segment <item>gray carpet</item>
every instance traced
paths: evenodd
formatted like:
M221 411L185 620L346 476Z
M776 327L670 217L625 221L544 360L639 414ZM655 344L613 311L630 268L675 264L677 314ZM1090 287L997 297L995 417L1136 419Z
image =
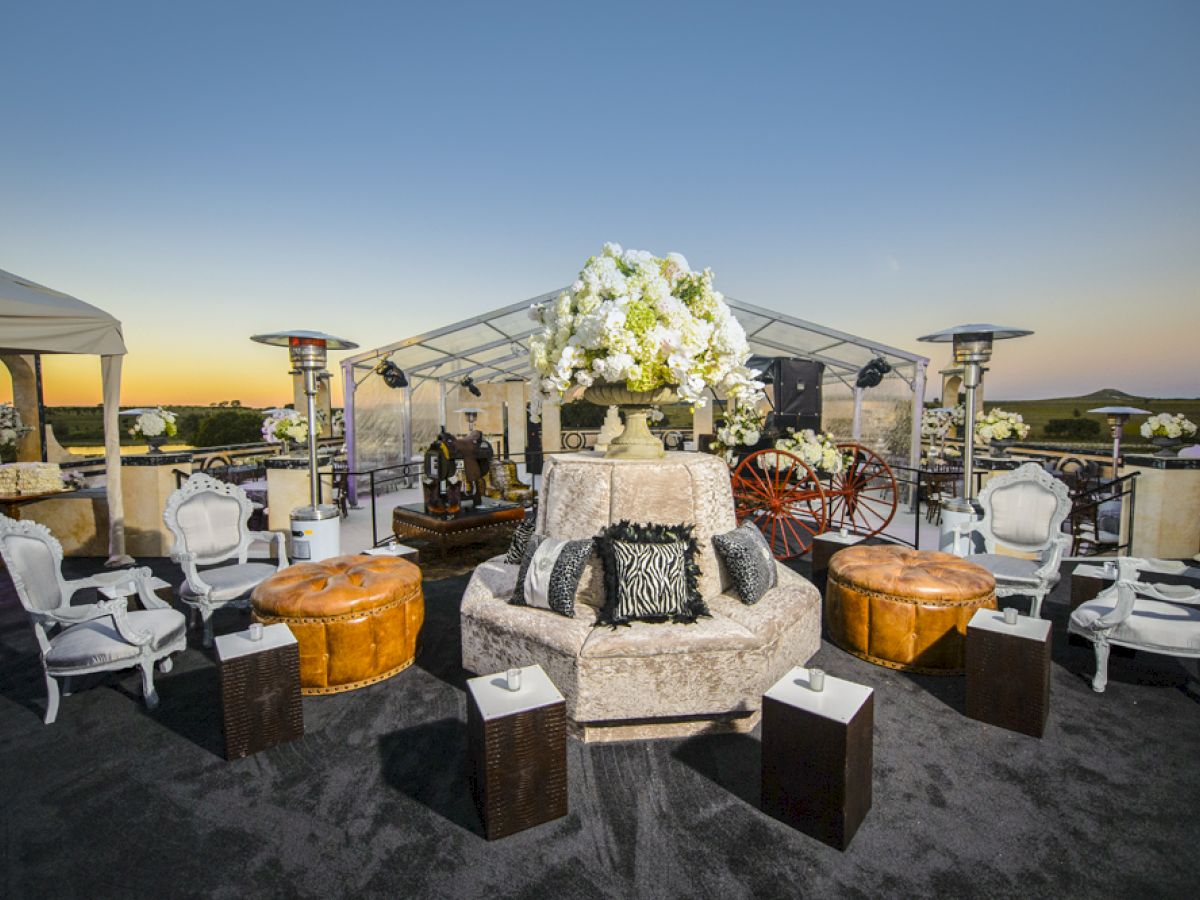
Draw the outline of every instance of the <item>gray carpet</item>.
M874 807L848 851L839 853L763 815L758 809L759 735L569 747L570 815L498 842L485 841L470 800L465 775L465 674L458 665L458 604L466 579L455 577L426 583L427 619L418 664L390 681L348 694L304 700L305 738L233 764L222 759L215 668L195 642L160 684L161 707L145 711L133 673L98 678L62 703L58 724L42 726L43 688L31 630L0 573L0 805L4 826L0 897L717 897L1194 897L1200 798L1200 705L1185 693L1183 672L1174 661L1145 654L1113 660L1107 694L1091 692L1092 651L1066 643L1064 586L1045 607L1056 624L1050 721L1042 741L1003 731L963 717L964 679L911 676L865 664L826 644L815 660L830 672L876 689ZM218 632L241 626L244 614L231 612L218 617ZM157 571L177 581L168 562Z

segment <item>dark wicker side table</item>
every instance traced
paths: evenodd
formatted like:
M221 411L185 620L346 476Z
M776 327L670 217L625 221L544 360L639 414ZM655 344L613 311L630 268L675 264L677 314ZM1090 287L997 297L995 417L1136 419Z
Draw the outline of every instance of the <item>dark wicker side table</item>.
M237 759L303 736L304 730L300 690L299 645L286 624L263 625L261 640L252 640L250 630L219 636L214 640L219 672L227 760Z
M1051 642L1051 623L1047 620L1020 615L1015 625L1005 624L1001 611L979 609L967 626L966 661L966 715L973 719L1035 737L1042 738L1049 709Z
M872 805L873 767L873 689L826 675L822 692L809 689L809 669L794 668L764 693L762 708L762 808L766 813L839 850L845 851Z
M521 669L521 688L517 691L508 691L505 673L468 679L468 732L470 779L473 797L489 841L565 816L568 811L565 700L538 664Z

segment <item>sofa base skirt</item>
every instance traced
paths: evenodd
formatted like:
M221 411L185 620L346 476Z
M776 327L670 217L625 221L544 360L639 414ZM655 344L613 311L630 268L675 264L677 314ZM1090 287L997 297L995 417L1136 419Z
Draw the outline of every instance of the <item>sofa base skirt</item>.
M761 717L760 711L755 710L744 713L721 714L709 716L683 717L585 723L568 721L568 734L585 743L606 743L691 737L700 735L749 733L756 727Z

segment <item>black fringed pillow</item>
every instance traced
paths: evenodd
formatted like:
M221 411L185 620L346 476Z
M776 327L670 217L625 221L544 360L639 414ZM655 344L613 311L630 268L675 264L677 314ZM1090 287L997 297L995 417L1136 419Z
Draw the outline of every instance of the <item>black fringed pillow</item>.
M593 552L593 540L560 541L538 534L531 534L528 540L510 603L549 610L568 617L574 617L576 596L583 571Z
M598 620L604 624L626 624L633 621L654 621L693 622L697 617L710 615L698 589L699 567L696 562L697 546L691 525L643 525L622 521L605 529L594 541L604 567L606 599Z
M778 577L776 564L773 555L760 530L752 522L748 521L741 526L727 533L714 536L712 540L725 565L736 592L743 602L749 605L758 602L767 591L776 586Z
M524 519L517 527L514 532L505 557L505 564L520 565L524 555L525 548L530 536L534 533L535 523L533 519Z

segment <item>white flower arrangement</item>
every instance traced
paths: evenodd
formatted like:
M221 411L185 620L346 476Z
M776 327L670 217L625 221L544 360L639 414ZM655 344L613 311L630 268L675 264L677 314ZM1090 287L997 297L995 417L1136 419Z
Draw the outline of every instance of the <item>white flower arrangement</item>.
M141 412L136 418L128 433L132 436L137 437L151 438L161 436L172 437L177 435L176 414L166 410L160 407Z
M948 437L955 423L955 410L947 408L936 408L934 409L925 409L922 414L920 429L921 437L933 441L942 442Z
M798 457L810 467L830 475L837 475L844 469L846 461L842 451L837 447L835 438L830 432L818 433L811 429L804 429L798 432L789 427L788 435L777 440L775 444L776 449L790 453Z
M766 417L755 405L733 404L728 407L722 424L716 431L716 439L711 445L713 452L723 457L728 465L733 463L736 446L753 446L761 440Z
M262 429L263 440L269 443L279 443L285 440L301 443L307 441L308 435L308 425L307 418L294 410L285 410L271 414L264 418Z
M0 447L13 447L21 436L31 429L24 427L19 411L10 403L0 403Z
M652 424L656 424L662 422L665 418L665 413L658 405L652 405L647 412L647 421Z
M1025 439L1031 428L1024 423L1021 415L1017 413L1011 413L997 407L988 412L975 426L975 433L977 440L986 445L995 440Z
M745 365L750 353L744 332L720 293L712 289L712 271L692 272L683 256L672 252L662 259L642 250L624 250L617 244L607 243L600 256L590 258L571 287L552 302L531 308L531 315L543 328L530 339L530 364L538 376L532 391L531 416L537 422L544 403L559 401L572 386L588 387L597 382L624 383L630 391L650 391L671 386L682 400L701 408L706 402L705 389L720 391L731 401L753 406L763 386Z
M1146 439L1157 437L1176 439L1195 436L1197 432L1197 426L1181 414L1160 413L1149 418L1140 426L1140 433Z

